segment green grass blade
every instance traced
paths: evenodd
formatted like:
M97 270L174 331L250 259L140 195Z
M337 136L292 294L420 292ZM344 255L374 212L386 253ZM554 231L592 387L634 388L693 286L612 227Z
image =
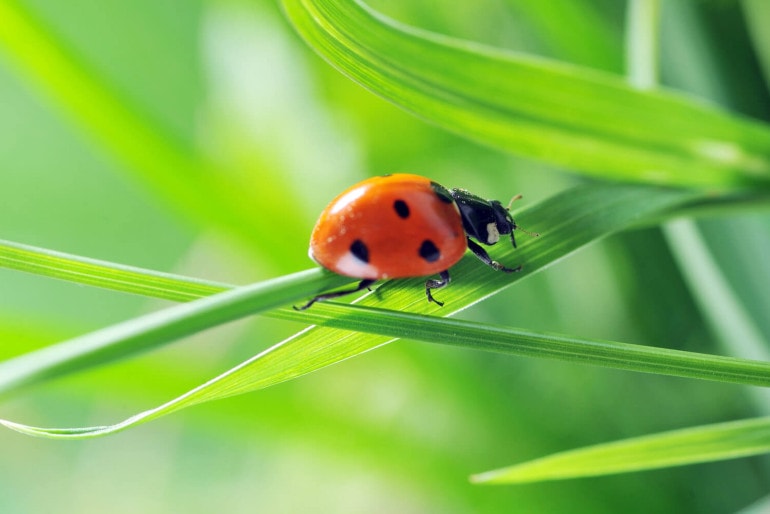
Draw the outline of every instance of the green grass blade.
M190 405L266 387L313 371L356 355L399 337L461 345L519 355L542 356L635 370L763 385L767 384L768 368L766 364L650 348L526 332L423 317L418 314L372 311L330 304L317 306L303 314L288 310L273 312L275 316L330 325L306 330L190 392L162 406L107 427L50 430L6 422L10 428L47 437L78 438L106 435L158 417ZM518 219L542 218L551 228L539 238L523 242L519 251L501 248L499 259L523 258L529 273L542 268L588 242L647 216L658 215L690 200L692 193L641 187L596 185L567 192L517 214ZM420 279L388 282L363 302L398 310L419 310L450 314L500 289L520 276L495 274L465 259L458 267L466 279L444 291L451 309L440 309L425 303ZM72 371L85 364L98 364L105 355L95 357L84 343L97 341L96 351L106 351L108 358L139 350L127 339L114 350L103 337L109 330L83 336L71 356L67 354L67 344L53 347L3 363L0 376L17 377L7 387L42 378L47 373ZM165 311L122 326L129 335L140 333L140 342L161 344L171 337L179 337L178 329L196 331L226 319L209 316L208 308L221 309L220 297L232 302L246 301L250 294L247 289L241 289L180 307L205 306L202 312L192 312L193 326L166 324L181 320ZM83 274L50 272L67 261L62 255L46 252L40 257L49 265L41 265L33 258L26 271L40 271L72 279L82 278ZM164 288L145 287L143 291L169 298L168 287L179 279L163 274ZM112 280L110 272L95 272L104 286L123 288L126 280ZM93 274L97 262L79 259L71 267ZM307 281L298 280L293 295L309 294ZM252 303L240 303L238 316L258 310ZM125 276L142 275L140 270L118 267L116 272ZM191 293L185 280L181 280L179 299L187 299ZM38 356L63 355L63 362L47 362ZM222 311L230 320L235 313L225 305ZM31 248L13 248L17 252L35 253ZM16 268L24 269L18 258L12 261ZM160 332L147 333L158 328L152 321L160 321ZM71 359L80 355L90 360L84 362ZM291 302L288 295L277 303ZM92 276L83 282L96 283ZM474 273L479 273L474 280L467 280ZM120 325L113 333L122 334ZM173 315L184 311L170 310ZM367 330L380 335L362 333Z
M515 214L521 224L541 233L539 238L520 238L519 250L500 245L492 249L492 257L503 262L524 264L523 272L515 274L500 274L482 266L469 255L451 270L455 280L450 288L440 291L447 307L441 308L425 301L423 279L398 280L385 283L360 302L386 309L423 314L451 315L568 255L582 246L648 217L669 211L698 197L692 192L635 186L596 185L575 188ZM200 306L202 312L170 310L138 319L137 326L124 324L114 331L107 330L80 338L79 345L65 344L65 351L57 350L58 345L41 351L49 360L35 358L35 352L4 363L0 375L12 377L7 387L22 383L31 383L50 374L80 369L87 364L99 364L101 358L111 359L117 357L111 345L117 345L119 357L135 350L129 337L138 337L141 348L165 343L167 339L202 329L258 309L237 289L181 307ZM334 328L317 327L304 331L166 406L134 418L134 425L190 404L254 390L306 374L364 352L393 340L392 336L375 335ZM303 280L291 281L291 291L278 288L279 298L259 298L260 308L276 307L293 301L298 295L315 293ZM83 437L101 435L125 428L125 423L85 433L79 429L56 437ZM217 303L217 298L235 301L238 311ZM319 280L347 280L317 271ZM96 359L88 352L92 350L103 353ZM120 338L122 330L129 335L128 339ZM172 323L163 325L164 317Z
M212 296L176 306L115 325L27 354L0 363L0 393L57 376L100 365L171 342L179 338L249 315L280 307L299 300L307 295L308 287L315 283L317 291L325 290L343 283L346 279L317 268L215 294Z
M441 324L436 318L376 309L328 304L321 304L301 314L291 309L283 309L267 314L280 318L381 335L463 346L523 356L535 356L582 362L622 369L756 385L769 385L767 379L768 367L763 363L736 361L719 357L640 346L540 333L452 321ZM208 283L193 279L91 260L5 242L0 244L0 265L10 265L14 268L132 293L141 293L160 298L184 301L233 288L224 284ZM25 357L29 361L37 363L36 376L43 376L50 363L44 356L49 350ZM239 297L263 295L266 283L240 289ZM142 346L126 343L124 350L112 349L120 356L126 356L123 352L138 351ZM129 324L134 334L143 327L153 326L137 320ZM198 323L203 311L197 308L186 313ZM6 391L19 382L8 379L0 388ZM71 343L58 346L57 354L64 355L68 353L64 348ZM254 305L237 313L241 315L255 312ZM312 278L304 275L304 286L312 287ZM27 366L26 374L31 381L32 370ZM162 337L155 341L158 345L168 341ZM164 313L161 319L170 320L170 313ZM84 349L74 353L83 358ZM222 322L214 317L210 322ZM100 337L98 332L88 337ZM95 364L102 361L93 357Z
M538 238L520 239L519 250L500 245L491 255L502 262L523 265L523 272L509 275L494 272L478 263L473 256L467 256L451 270L455 279L453 286L442 291L441 299L447 302L447 308L441 309L424 301L424 279L412 279L392 281L380 286L375 297L365 298L362 302L396 310L407 310L416 313L450 315L549 265L580 247L654 213L660 213L692 199L693 193L655 188L631 186L609 186L591 185L561 194L517 214L519 223L543 234ZM364 341L352 343L351 347L368 349L387 342L388 338L367 335L353 336L345 331L339 332L329 329L322 332L330 345L359 338ZM305 284L305 294L309 296L319 290L321 284ZM165 343L164 339L155 337L152 342L143 339L142 348ZM295 297L286 296L271 304L276 307L295 301ZM185 311L199 331L205 328L195 317L195 312ZM132 346L117 340L110 343L120 345L124 352L130 352ZM347 280L327 273L326 280L337 279L337 286ZM16 371L13 383L28 383ZM319 338L318 331L311 331L307 338ZM67 359L67 352L57 354L63 359ZM342 346L338 350L342 358L345 351ZM332 282L326 282L326 288L331 287ZM304 372L308 372L304 366L299 366ZM99 361L89 360L93 365Z
M770 363L638 345L592 339L484 324L353 305L341 305L330 302L303 314L280 312L278 316L287 319L304 318L318 325L359 331L396 338L402 338L519 356L544 358L583 363L625 370L766 387L770 387Z
M304 317L328 327L338 327L347 331L353 329L394 339L406 337L423 341L498 352L511 355L550 358L636 371L755 385L770 386L770 363L758 362L605 341L600 341L485 325L466 321L446 319L356 306L346 306L329 303L302 315L293 311L283 311L287 320ZM136 415L114 425L67 429L40 428L0 419L0 424L29 435L54 438L91 438L115 433L192 405L268 387L359 354L371 348L359 334L349 332L350 338L330 344L326 337L307 339L301 344L295 343L316 329L310 329L260 354L210 381L163 405Z
M677 466L763 454L770 451L770 418L753 419L691 428L636 438L559 453L516 465L471 476L473 482L485 484L511 484L596 476Z
M770 364L655 348L548 334L541 334L456 320L427 317L419 315L361 307L337 305L329 303L302 315L293 311L285 311L287 318L306 317L330 327L353 328L391 337L406 337L431 342L494 351L513 355L552 358L630 370L747 384L770 386ZM6 427L31 435L56 438L89 438L115 433L192 405L267 387L358 354L369 348L346 341L343 347L326 345L322 340L310 340L298 347L293 341L303 338L306 331L266 351L193 390L159 407L143 412L115 425L67 429L51 429L29 426L6 420L0 420Z
M703 103L665 90L638 92L620 77L489 48L420 31L395 22L375 12L356 0L283 0L284 9L297 30L314 49L346 75L384 97L431 122L465 136L514 153L552 162L601 177L667 184L728 187L762 184L766 188L770 179L770 127L735 116Z
M0 240L0 267L31 273L39 275L128 293L174 301L189 301L225 291L235 286L137 268L63 253L34 247L9 241Z

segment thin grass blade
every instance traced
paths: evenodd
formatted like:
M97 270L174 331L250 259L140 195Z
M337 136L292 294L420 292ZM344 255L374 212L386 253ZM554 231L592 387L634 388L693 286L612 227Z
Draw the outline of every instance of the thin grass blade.
M9 241L0 240L0 267L26 272L48 277L139 295L174 301L189 301L232 289L231 285L132 267L30 246Z
M770 418L752 419L690 428L593 446L560 453L512 466L478 474L471 477L471 481L482 484L514 484L597 476L670 467L763 454L770 451Z

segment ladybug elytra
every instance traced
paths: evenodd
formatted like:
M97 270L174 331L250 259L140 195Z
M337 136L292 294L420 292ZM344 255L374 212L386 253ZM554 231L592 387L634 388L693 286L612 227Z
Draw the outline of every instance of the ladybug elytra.
M509 268L492 259L480 244L495 245L501 236L510 234L511 244L516 247L514 232L518 228L507 208L496 200L485 200L463 189L448 189L424 177L410 174L392 174L368 179L349 188L332 201L321 214L311 235L309 256L320 265L338 274L362 279L356 288L317 295L297 310L303 310L317 302L361 291L381 279L414 277L438 274L440 278L427 280L425 284L427 300L443 306L430 291L448 286L450 279L448 269L459 261L467 249L493 269L507 273L518 272L522 267Z

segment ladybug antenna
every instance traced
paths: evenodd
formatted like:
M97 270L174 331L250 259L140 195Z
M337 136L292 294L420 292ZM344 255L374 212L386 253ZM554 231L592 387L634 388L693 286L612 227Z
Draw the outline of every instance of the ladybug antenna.
M540 234L536 232L532 232L525 229L517 225L515 230L519 230L523 232L531 237L538 237L541 235Z
M523 198L524 197L520 194L516 194L518 195L514 195L509 202L506 207L507 210L511 210L510 209L513 203L514 202Z
M540 234L536 232L532 232L525 229L514 223L514 229L519 230L523 232L531 237L539 237ZM506 209L509 210L514 202L523 198L521 194L517 194L512 197L507 206ZM513 231L511 233L511 238L513 242L513 246L516 247Z

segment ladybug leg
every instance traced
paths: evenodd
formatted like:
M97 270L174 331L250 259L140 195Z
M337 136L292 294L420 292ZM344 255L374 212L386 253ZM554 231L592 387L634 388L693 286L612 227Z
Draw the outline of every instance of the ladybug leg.
M515 268L509 268L498 262L491 259L487 252L478 244L470 238L467 238L467 243L468 247L476 257L489 266L498 271L502 271L507 273L518 272L521 270L521 264Z
M369 287L377 280L369 279L365 279L360 282L356 288L347 290L338 291L317 295L301 307L293 306L294 309L298 311L304 310L308 308L318 301L323 301L348 295L366 289L372 290Z
M439 289L444 287L448 285L450 281L450 276L448 270L440 272L440 280L433 279L427 280L425 284L426 290L426 295L429 302L433 302L443 307L444 303L437 300L432 296L431 291L433 289Z

